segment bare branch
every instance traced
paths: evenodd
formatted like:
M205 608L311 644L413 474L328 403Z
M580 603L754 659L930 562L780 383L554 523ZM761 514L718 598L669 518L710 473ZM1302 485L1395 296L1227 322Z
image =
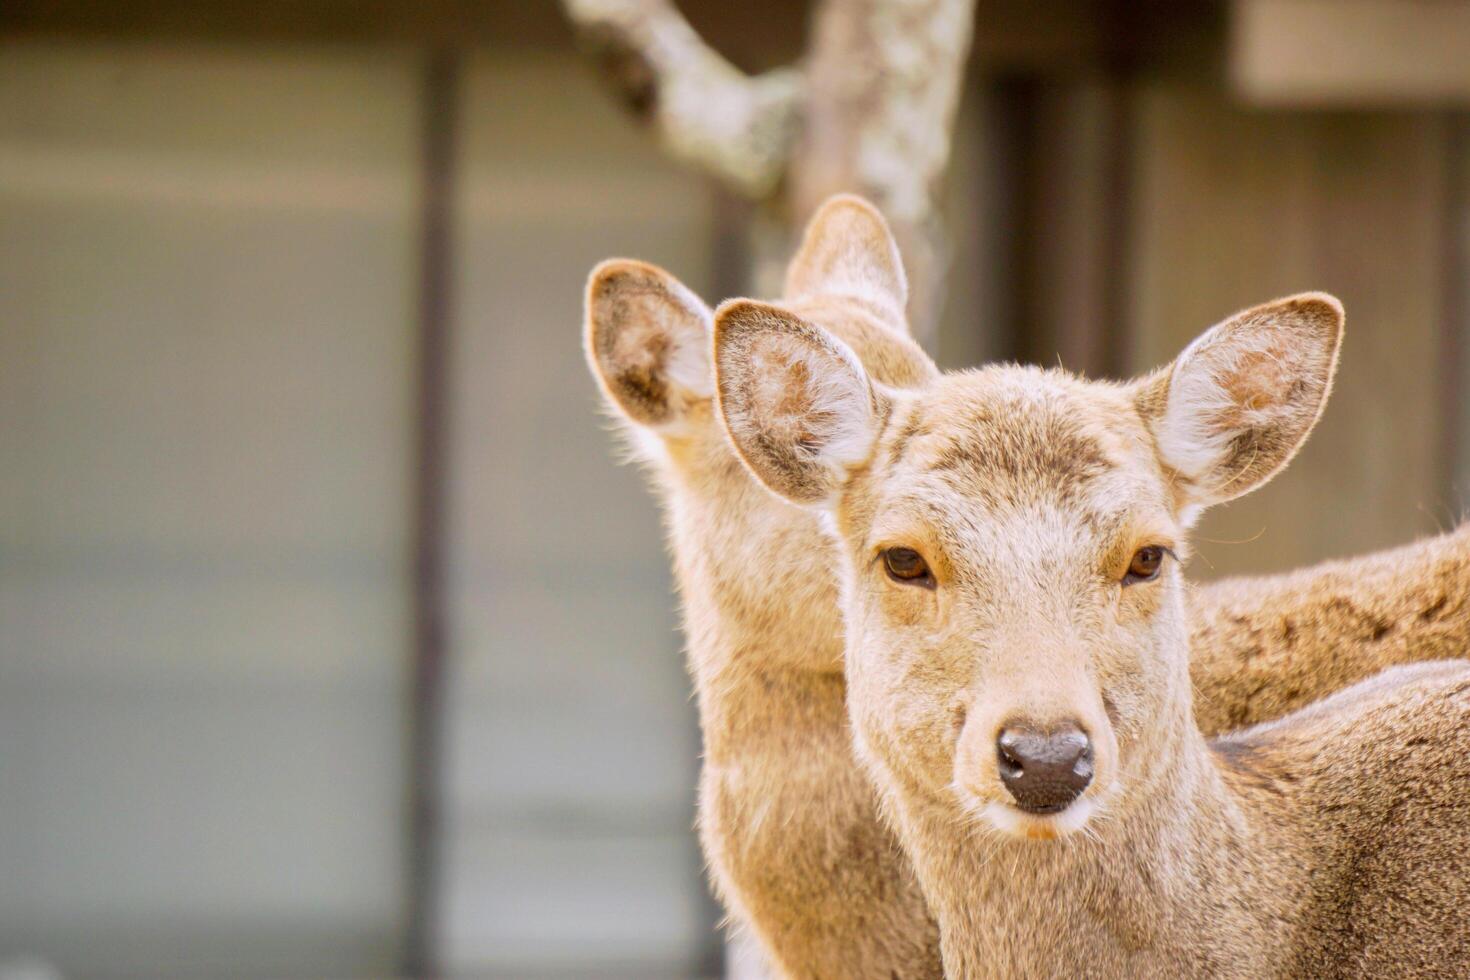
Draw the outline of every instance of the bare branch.
M801 75L788 68L748 77L706 45L669 0L563 0L569 17L635 115L653 125L669 153L706 171L750 197L765 198L775 190L785 172L798 129L802 88Z

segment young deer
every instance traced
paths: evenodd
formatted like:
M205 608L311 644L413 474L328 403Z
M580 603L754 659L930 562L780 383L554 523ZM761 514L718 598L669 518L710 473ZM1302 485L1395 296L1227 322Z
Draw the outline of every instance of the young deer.
M779 500L750 478L729 446L713 408L713 374L709 359L712 312L664 270L639 262L614 259L595 268L588 286L586 347L592 371L627 426L634 451L651 469L666 512L704 741L699 797L699 835L716 889L734 921L753 932L780 974L791 977L919 980L941 976L937 934L905 857L879 817L875 795L852 755L847 720L839 611L830 544L810 514ZM937 376L937 369L907 335L903 270L881 216L866 203L842 197L821 208L788 272L786 294L795 308L830 325L886 385L915 386Z
M858 753L877 784L940 926L945 972L954 977L1464 975L1470 943L1470 664L1450 661L1395 668L1281 720L1210 743L1193 719L1189 622L1178 560L1198 512L1258 487L1287 463L1315 423L1332 383L1344 317L1334 298L1310 293L1243 311L1204 334L1170 367L1126 386L1087 382L1057 371L1002 366L944 376L908 390L872 379L851 347L795 307L734 300L717 310L714 341L719 408L735 446L758 479L791 501L820 512L842 555L848 701Z
M711 310L669 274L645 263L615 259L594 270L586 299L589 362L665 503L682 597L691 668L700 700L708 766L702 776L701 836L717 887L735 921L753 930L785 975L914 977L938 974L937 934L911 882L907 862L876 817L876 801L849 748L834 551L813 514L764 491L737 460L712 409ZM1470 643L1470 620L1460 597L1470 591L1470 538L1463 530L1364 559L1276 577L1216 583L1199 591L1194 664L1199 723L1208 733L1277 716L1392 664L1443 656ZM870 373L886 384L917 387L938 378L932 362L910 341L901 315L902 271L880 215L856 198L836 198L817 214L790 272L787 295L856 351Z

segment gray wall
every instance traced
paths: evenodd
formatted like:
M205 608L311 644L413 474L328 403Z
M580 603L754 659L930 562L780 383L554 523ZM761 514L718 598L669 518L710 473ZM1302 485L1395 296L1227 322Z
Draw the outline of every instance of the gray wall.
M27 46L0 53L0 601L0 957L38 953L78 976L379 970L392 962L401 900L401 691L406 628L405 576L414 223L414 77L406 62L320 54Z
M404 764L421 109L419 64L407 55L342 53L327 49L11 44L0 55L0 631L0 962L39 954L75 976L380 975L394 970L403 926ZM571 56L473 63L466 78L458 202L451 391L452 676L448 724L443 948L451 968L495 973L617 966L660 975L687 971L707 953L712 925L690 828L697 740L655 509L634 469L618 466L578 348L582 277L597 259L618 251L663 261L705 289L709 263L709 194L630 131Z
M663 161L657 149L625 123L578 58L541 55L472 61L466 77L453 383L452 508L453 669L448 745L450 771L446 951L450 963L521 974L532 969L665 976L694 968L712 931L691 824L698 741L656 508L636 469L623 465L581 352L581 302L586 275L598 260L622 253L662 263L702 294L710 287L710 195L700 182Z

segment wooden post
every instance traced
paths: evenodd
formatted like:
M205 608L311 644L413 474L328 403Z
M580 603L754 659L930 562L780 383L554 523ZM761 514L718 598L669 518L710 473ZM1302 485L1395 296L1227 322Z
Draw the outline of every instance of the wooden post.
M423 93L421 240L418 315L417 415L414 475L412 619L413 639L408 718L408 778L407 925L403 955L405 976L430 979L440 973L437 958L441 873L440 761L442 754L442 702L447 638L444 575L446 541L447 427L450 404L447 390L450 316L450 253L460 65L459 55L446 48L432 52L426 60Z

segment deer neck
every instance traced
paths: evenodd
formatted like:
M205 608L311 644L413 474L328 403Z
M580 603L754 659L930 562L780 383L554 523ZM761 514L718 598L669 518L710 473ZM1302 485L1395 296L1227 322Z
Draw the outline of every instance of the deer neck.
M1251 920L1263 906L1254 895L1263 876L1261 860L1270 847L1222 779L1210 749L1189 716L1188 701L1169 723L1162 756L1144 774L1127 778L1128 800L1105 801L1087 828L1064 839L1036 841L1003 837L948 803L896 808L929 905L940 923L948 976L1045 976L1086 962L1090 976L1134 976L1165 969L1185 970L1188 975L1242 976L1263 967L1258 950L1272 948L1266 940L1281 924ZM1262 941L1241 943L1242 931Z
M772 741L789 742L801 734L841 748L846 740L845 684L842 672L842 633L837 591L831 575L832 545L810 513L779 500L754 482L734 456L722 445L677 447L662 484L682 605L689 666L699 702L706 760L719 766L770 752Z

